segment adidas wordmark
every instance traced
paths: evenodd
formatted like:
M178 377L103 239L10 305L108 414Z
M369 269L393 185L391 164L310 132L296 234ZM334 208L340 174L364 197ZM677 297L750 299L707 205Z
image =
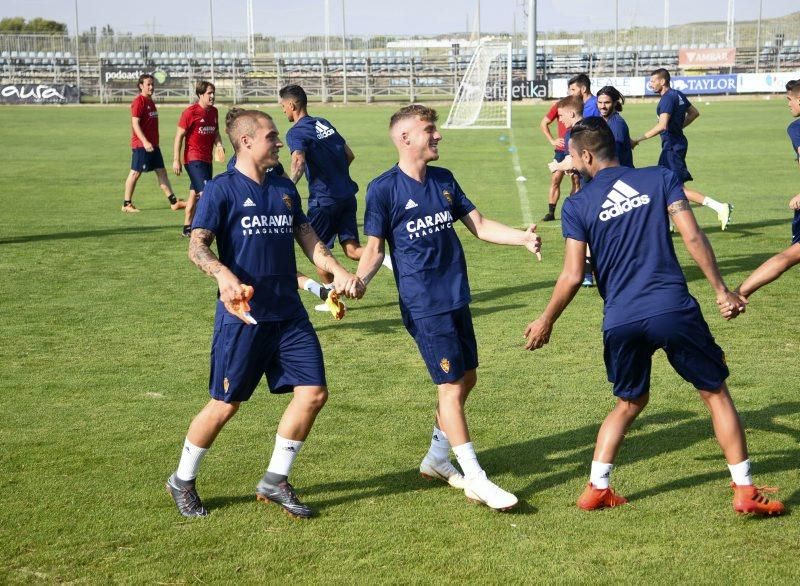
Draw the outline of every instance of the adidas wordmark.
M604 222L628 212L634 209L650 203L650 196L641 194L633 188L622 181L618 179L614 184L613 188L607 195L605 200L602 205L603 210L599 214L598 218Z

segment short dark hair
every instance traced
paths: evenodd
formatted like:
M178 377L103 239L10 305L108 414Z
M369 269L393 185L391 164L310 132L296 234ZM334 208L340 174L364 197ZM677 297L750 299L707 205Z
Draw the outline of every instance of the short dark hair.
M570 143L578 151L586 150L590 152L600 160L610 161L617 158L614 136L610 128L603 118L598 116L583 118L572 127L570 137Z
M613 86L605 86L597 91L597 96L605 95L609 96L614 104L614 110L618 112L622 111L625 100L624 96Z
M272 117L267 113L259 110L234 107L227 112L225 120L226 125L225 130L236 153L239 149L241 136L246 135L252 137L256 129L257 121L261 119L272 121Z
M207 89L211 87L213 91L216 91L215 84L208 81L203 80L196 82L195 88L195 92L198 97L206 93Z
M307 107L308 100L306 93L302 87L296 84L290 84L280 89L279 94L281 100L289 99L297 103L298 106L304 109Z
M393 128L395 124L404 119L418 116L423 121L436 123L438 120L438 114L435 109L429 107L422 104L411 104L401 108L401 109L394 113L390 119L389 128Z
M571 78L568 82L568 86L575 84L579 86L584 87L587 92L591 92L591 82L589 77L586 74L582 73Z
M791 80L787 82L785 86L787 92L796 95L800 95L800 79L795 80Z
M150 79L154 81L154 77L153 75L148 73L145 73L140 75L138 79L137 86L140 90L145 79Z
M656 76L663 80L669 85L671 78L670 74L668 70L664 68L659 68L651 72L651 76Z

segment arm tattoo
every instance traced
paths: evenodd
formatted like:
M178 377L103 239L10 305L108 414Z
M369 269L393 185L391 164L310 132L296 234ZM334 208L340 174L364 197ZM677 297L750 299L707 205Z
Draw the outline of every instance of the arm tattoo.
M302 224L298 227L298 229L301 235L306 235L313 231L313 229L309 222Z
M690 204L688 200L679 200L669 205L667 209L670 216L673 216L682 211L690 210L691 208Z
M210 276L214 276L222 269L223 265L210 249L210 246L214 239L215 235L210 230L202 229L196 229L192 231L189 248L189 256L193 263L204 272Z
M332 254L325 244L320 241L319 240L315 246L315 256L318 252L318 254L323 257L322 264L321 268L329 273L333 273L330 262L334 258Z

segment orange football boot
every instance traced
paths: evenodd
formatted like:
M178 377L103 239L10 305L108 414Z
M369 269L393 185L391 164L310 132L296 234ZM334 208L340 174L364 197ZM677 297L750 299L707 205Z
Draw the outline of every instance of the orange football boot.
M731 486L734 490L733 507L736 513L762 515L782 515L785 511L784 504L776 500L771 501L761 493L773 493L777 492L777 488L767 487L758 487L751 485L746 485L740 486L731 481Z
M577 502L577 506L584 510L594 510L619 506L628 503L627 499L616 493L612 488L602 489L598 489L591 483L589 483Z

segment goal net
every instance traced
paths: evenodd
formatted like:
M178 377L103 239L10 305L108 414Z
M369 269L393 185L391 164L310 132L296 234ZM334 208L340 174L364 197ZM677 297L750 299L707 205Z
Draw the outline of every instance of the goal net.
M486 41L480 43L469 64L457 91L444 128L511 128L511 44L507 42Z

